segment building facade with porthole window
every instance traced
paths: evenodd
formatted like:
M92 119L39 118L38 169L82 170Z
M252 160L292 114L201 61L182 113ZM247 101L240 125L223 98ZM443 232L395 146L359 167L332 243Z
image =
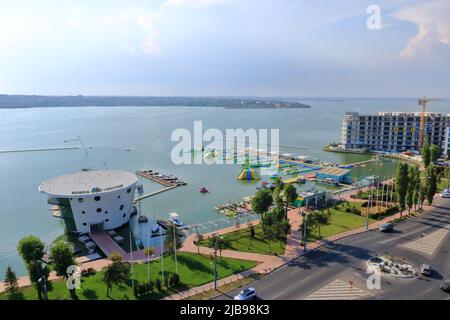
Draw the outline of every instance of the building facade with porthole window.
M66 227L69 232L80 233L90 233L99 230L109 230L117 228L128 222L132 214L135 209L133 205L134 196L137 183L137 178L135 174L126 171L106 170L89 170L61 176L43 182L39 187L39 191L48 195L48 203L53 206L51 210L54 216L63 219Z

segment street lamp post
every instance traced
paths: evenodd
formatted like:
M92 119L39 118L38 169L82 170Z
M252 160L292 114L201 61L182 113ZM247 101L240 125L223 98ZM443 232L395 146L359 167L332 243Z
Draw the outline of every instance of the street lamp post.
M304 252L306 252L307 248L307 216L306 212L303 212L304 221L303 226L304 229L303 230L304 236L303 234L304 248Z
M214 254L214 289L217 290L217 256L218 244L218 240L219 236L221 238L219 235L215 234Z

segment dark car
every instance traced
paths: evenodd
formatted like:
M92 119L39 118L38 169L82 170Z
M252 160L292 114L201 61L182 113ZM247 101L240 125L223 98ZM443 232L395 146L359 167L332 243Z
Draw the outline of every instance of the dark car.
M394 225L391 223L386 223L382 224L379 228L379 230L382 232L388 232L393 230L394 229Z
M446 279L440 286L440 289L444 291L445 292L450 293L450 279Z

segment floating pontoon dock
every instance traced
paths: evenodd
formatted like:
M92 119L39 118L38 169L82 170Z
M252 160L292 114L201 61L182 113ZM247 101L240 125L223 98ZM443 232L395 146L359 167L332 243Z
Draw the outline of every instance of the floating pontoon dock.
M152 170L144 170L142 171L137 171L136 174L152 181L163 185L167 187L173 187L171 186L178 187L176 186L186 185L186 182L180 180L176 177L159 174L159 173Z

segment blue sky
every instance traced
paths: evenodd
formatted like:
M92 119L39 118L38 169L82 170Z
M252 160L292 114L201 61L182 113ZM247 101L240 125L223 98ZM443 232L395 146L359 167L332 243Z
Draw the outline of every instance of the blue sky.
M342 0L338 1L322 0L145 0L52 1L0 0L0 93L23 94L147 95L204 95L275 96L365 96L374 97L434 95L449 97L450 77L450 1L444 0ZM374 3L381 9L381 30L369 30L365 24L369 16L365 10Z

